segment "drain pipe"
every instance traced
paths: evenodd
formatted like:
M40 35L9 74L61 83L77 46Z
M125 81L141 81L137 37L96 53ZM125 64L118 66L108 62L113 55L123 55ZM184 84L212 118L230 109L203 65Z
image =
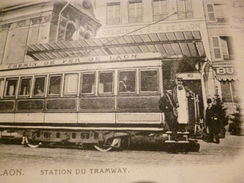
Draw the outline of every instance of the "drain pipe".
M57 30L56 41L58 41L59 30L60 24L61 14L66 8L70 3L71 2L67 2L67 3L62 9L59 13L58 18Z
M206 92L204 91L206 91L204 79L204 70L206 66L206 64L210 64L207 62L205 62L202 67L201 72L201 85L202 89L203 93L202 91L203 105L204 109L206 109L207 105L206 100L207 102Z
M201 72L201 82L202 92L203 108L203 113L204 127L206 127L205 118L206 114L207 102L206 89L204 79L204 70L207 64L209 64L209 62L205 62L202 67Z

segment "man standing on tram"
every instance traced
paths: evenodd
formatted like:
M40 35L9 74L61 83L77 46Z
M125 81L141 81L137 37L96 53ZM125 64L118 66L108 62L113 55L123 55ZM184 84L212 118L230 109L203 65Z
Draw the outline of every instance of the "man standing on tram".
M163 112L165 116L165 120L168 125L170 130L177 132L178 131L185 131L186 126L189 122L188 104L188 100L187 98L192 92L188 87L183 86L183 81L180 79L176 81L176 85L172 90L170 85L166 86L167 88L164 95L160 98L159 103L159 109Z
M179 123L178 125L177 116L178 118L176 111L177 105L174 99L173 100L172 90L169 85L168 87L167 85L167 89L166 87L164 95L160 98L159 103L159 109L164 113L165 119L166 122L169 128L172 132L177 132Z

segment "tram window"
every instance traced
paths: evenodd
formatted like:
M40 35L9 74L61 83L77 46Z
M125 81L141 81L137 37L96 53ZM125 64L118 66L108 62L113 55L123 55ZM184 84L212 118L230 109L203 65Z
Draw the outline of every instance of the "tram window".
M8 97L14 97L16 94L17 85L18 81L18 78L8 78L6 81L6 91L5 96Z
M158 86L157 71L155 70L152 70L148 71L141 71L141 82L140 87L141 85L141 91L158 91Z
M95 94L95 74L93 73L87 73L85 74L86 73L82 74L81 85L81 93L84 94Z
M34 89L34 96L40 96L40 97L44 96L44 92L45 84L46 77L44 76L40 76L42 77L37 77L35 78Z
M120 93L125 92L135 92L136 80L136 72L134 71L121 71L119 74L119 91Z
M49 90L48 94L51 95L60 95L61 87L61 75L52 75L51 77L50 75Z
M75 74L66 74L65 76L64 91L64 95L75 95L77 94L78 84L78 74L74 73Z
M20 96L30 96L31 81L31 78L21 78L20 82L19 95Z
M100 94L107 93L112 93L113 89L113 73L111 72L108 72L104 73L100 73L99 76L99 92Z
M0 99L2 97L3 93L4 83L4 79L2 77L0 80Z

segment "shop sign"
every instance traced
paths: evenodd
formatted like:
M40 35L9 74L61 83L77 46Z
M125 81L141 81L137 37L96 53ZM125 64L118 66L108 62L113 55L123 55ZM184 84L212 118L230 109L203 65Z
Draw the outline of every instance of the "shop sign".
M225 74L231 74L229 75L234 74L235 71L234 68L230 67L220 67L216 68L216 73L220 75Z
M39 67L56 66L69 65L80 64L89 63L108 62L119 61L136 60L147 59L149 60L155 58L159 58L161 57L161 53L157 52L158 53L136 53L132 54L112 55L103 56L87 57L81 57L67 58L56 60L37 61L33 62L19 63L6 65L2 65L0 66L0 70L7 70L15 69L32 68Z
M177 78L180 78L184 80L200 80L201 78L200 73L180 73L182 74L177 74Z
M173 22L175 23L171 23L157 24L146 27L142 29L138 26L119 27L113 28L107 28L101 29L98 33L98 37L117 36L127 34L130 32L134 32L135 31L135 34L144 34L155 33L168 32L187 31L200 31L202 28L202 23L200 22L189 22L179 23ZM138 29L140 29L141 30L136 31Z

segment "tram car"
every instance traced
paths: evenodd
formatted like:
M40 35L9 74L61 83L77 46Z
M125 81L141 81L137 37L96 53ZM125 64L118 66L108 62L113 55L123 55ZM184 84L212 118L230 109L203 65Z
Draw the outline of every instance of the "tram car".
M134 53L136 54L116 55L111 55L96 57L77 57L66 59L62 59L30 62L19 64L11 64L7 66L2 66L0 74L0 133L1 141L4 142L15 139L19 139L18 143L28 144L31 147L61 145L79 147L94 146L98 151L103 151L127 149L133 144L133 139L149 138L155 142L160 142L160 145L176 148L183 148L189 151L198 151L200 147L196 140L191 138L194 134L193 128L186 128L186 131L177 132L180 137L178 141L173 139L164 118L164 114L159 110L158 101L163 94L165 85L164 80L164 70L163 59L160 53ZM187 121L185 126L193 126L196 122L196 113L189 112L190 116L192 122ZM194 104L193 109L196 109L194 97Z

